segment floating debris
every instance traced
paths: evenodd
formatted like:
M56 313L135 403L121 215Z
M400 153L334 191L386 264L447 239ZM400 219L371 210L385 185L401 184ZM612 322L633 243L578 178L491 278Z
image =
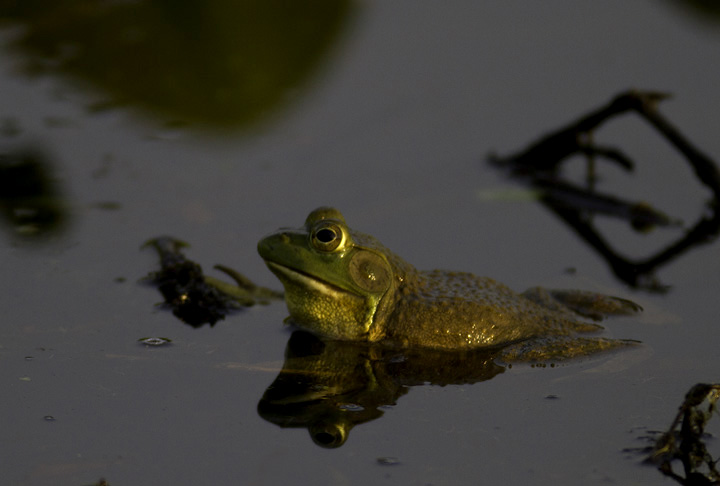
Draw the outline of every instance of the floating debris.
M184 322L194 327L199 327L207 323L212 326L231 312L257 303L266 304L272 299L282 298L282 294L272 290L257 286L241 274L224 266L217 265L214 267L234 279L234 285L209 276L205 276L200 265L186 258L181 249L189 246L186 242L170 237L158 237L148 241L143 247L152 246L157 250L161 261L161 270L149 274L144 280L158 287L165 300L165 305L171 309L174 315Z
M720 484L720 474L716 466L717 462L708 451L704 441L709 436L705 432L705 428L714 413L718 413L718 401L720 397L720 384L697 384L689 390L670 428L658 438L647 462L658 465L660 471L684 485L701 485ZM672 464L676 459L682 463L685 476L681 476L674 472Z
M51 422L52 422L56 420L54 416L48 415L47 415L42 418L46 421Z
M148 346L155 346L155 347L167 345L173 341L171 339L163 337L146 337L138 339L138 342Z

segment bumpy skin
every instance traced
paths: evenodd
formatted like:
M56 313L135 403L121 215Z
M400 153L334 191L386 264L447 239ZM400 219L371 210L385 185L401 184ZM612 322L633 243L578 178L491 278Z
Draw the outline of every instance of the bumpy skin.
M450 349L467 348L500 345L546 335L569 335L579 332L590 332L600 330L600 326L574 320L570 315L544 308L492 279L480 277L467 273L433 271L429 272L415 272L397 292L394 309L384 326L386 338L407 346L422 345Z
M574 339L575 334L600 331L603 327L577 319L577 313L594 317L601 313L629 314L640 309L630 301L586 292L552 291L534 288L521 295L491 279L466 273L442 271L419 271L383 246L373 237L351 230L340 212L332 208L320 208L309 214L303 229L284 229L259 241L258 251L269 267L283 283L291 319L297 325L323 337L339 340L381 342L402 347L423 347L451 350L464 350L515 345L506 355L518 360L523 355L538 359L573 356L626 344L628 342L597 338ZM572 309L566 306L561 302L570 302Z

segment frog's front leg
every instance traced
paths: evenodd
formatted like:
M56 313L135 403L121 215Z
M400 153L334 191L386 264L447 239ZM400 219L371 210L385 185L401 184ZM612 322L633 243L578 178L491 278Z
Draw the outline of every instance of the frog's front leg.
M629 300L588 291L547 289L540 287L534 287L523 292L523 296L549 309L565 313L569 311L594 320L601 320L606 317L613 316L631 315L643 310L641 306Z

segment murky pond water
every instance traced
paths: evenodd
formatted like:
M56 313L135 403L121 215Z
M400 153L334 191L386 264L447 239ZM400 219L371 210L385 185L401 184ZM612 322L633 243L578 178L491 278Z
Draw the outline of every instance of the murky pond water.
M655 484L666 479L624 449L648 445L637 437L669 425L686 391L697 382L718 382L720 333L716 323L720 282L716 244L701 245L662 266L655 276L671 289L664 294L632 289L617 279L601 258L566 225L485 160L489 152L512 153L632 87L673 93L660 110L707 155L720 159L720 16L688 2L456 2L313 2L317 11L216 1L180 8L165 2L54 2L2 5L0 142L4 178L19 160L35 159L50 210L42 225L3 194L0 356L3 485L92 484L104 478L111 484L339 484ZM300 226L310 209L330 204L340 208L352 227L372 234L418 268L449 268L491 276L520 291L530 286L583 288L632 298L646 309L640 317L608 320L609 335L643 341L637 350L545 368L517 366L463 383L410 386L376 402L379 412L352 428L341 448L317 447L305 427L282 428L258 413L258 403L283 366L290 331L284 327L285 305L256 306L195 330L158 306L159 292L137 282L159 264L155 252L139 249L147 239L167 233L191 243L185 254L209 269L217 262L238 269L263 286L281 288L255 251L258 239L282 226ZM634 200L647 200L687 225L639 235L619 221L600 222L607 240L632 258L642 258L677 240L700 215L709 196L682 158L638 118L625 117L597 132L597 140L626 149L638 163L633 174L605 165L599 169L602 188ZM170 337L165 347L138 343L144 337ZM368 410L358 403L346 403L349 415Z

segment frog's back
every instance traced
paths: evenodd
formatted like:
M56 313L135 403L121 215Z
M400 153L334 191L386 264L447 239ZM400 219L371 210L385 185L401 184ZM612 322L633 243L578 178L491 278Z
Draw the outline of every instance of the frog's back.
M547 309L490 278L476 276L470 273L437 271L410 273L396 293L394 311L389 317L385 330L385 339L402 346L422 346L447 349L468 349L489 346L499 346L536 337L549 335L564 336L579 332L590 332L601 330L600 326L575 320L569 311Z

